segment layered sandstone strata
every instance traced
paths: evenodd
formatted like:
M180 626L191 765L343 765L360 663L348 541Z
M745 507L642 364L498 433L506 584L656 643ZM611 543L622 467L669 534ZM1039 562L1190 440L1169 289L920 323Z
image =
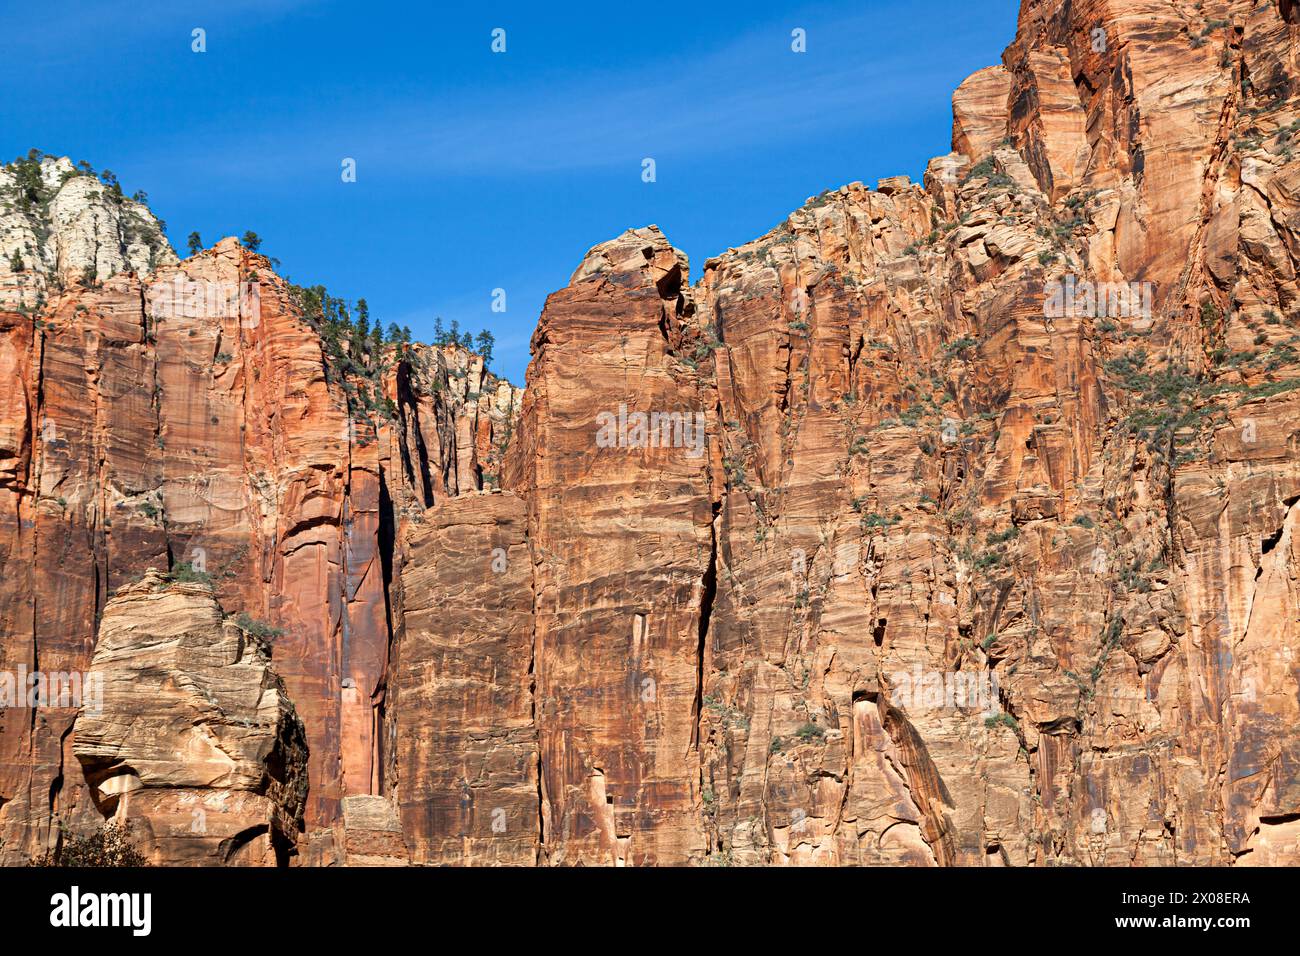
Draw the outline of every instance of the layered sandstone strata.
M569 859L574 836L550 822L579 807L588 841L616 849L605 860L674 862L983 864L1278 861L1295 857L1288 751L1295 688L1286 524L1295 496L1293 397L1296 366L1291 239L1277 214L1289 151L1287 30L1274 11L1227 9L1187 18L1163 5L1093 5L1084 11L1028 4L1004 67L980 74L955 97L954 154L933 162L924 188L896 178L821 194L766 237L707 262L700 286L668 297L644 340L642 290L685 263L642 230L598 248L541 317L510 485L531 502L530 543L537 562L538 735L559 728L562 753L542 752L542 859ZM689 835L661 855L666 824L642 837L636 813L601 819L595 797L634 788L651 760L628 682L642 612L622 607L613 615L582 562L621 570L671 553L670 537L621 556L639 526L604 489L611 450L595 440L599 415L659 379L687 384L631 397L633 411L674 411L684 393L708 410L710 483L676 502L660 533L688 533L703 502L715 513L708 557L659 577L668 609L695 603L670 596L683 578L702 599L697 743L704 849ZM560 685L605 727L603 738L548 715L547 668L566 655L546 643L556 620L594 627ZM619 472L642 488L647 459L661 476L689 473L687 457L623 447ZM612 316L633 342L636 365L604 372ZM1126 284L1090 308L1057 307L1087 284ZM600 750L612 742L634 757L618 775L605 772ZM582 308L593 282L607 291L594 319ZM629 658L617 675L586 675L617 655ZM673 798L638 798L637 810L670 809ZM952 695L954 675L985 693ZM691 621L669 624L684 649ZM565 608L565 585L578 590L580 606Z
M124 586L106 606L90 668L92 692L85 694L73 731L73 752L99 811L132 828L150 862L173 864L275 865L298 842L307 790L305 734L283 685L270 666L269 648L260 636L224 617L209 588L200 584L170 584L153 569L137 584Z
M211 584L224 609L279 631L275 664L305 725L311 754L306 831L328 840L344 795L379 793L387 661L395 626L393 551L398 529L442 497L492 484L520 394L462 348L413 346L353 360L330 349L289 286L271 272L268 261L229 239L181 264L144 275L128 271L91 281L73 274L42 309L0 312L0 393L4 398L0 440L0 506L7 531L0 535L0 670L83 672L88 669L104 607L114 590L149 569L194 571ZM87 828L101 818L72 757L74 707L0 711L0 822L7 860L43 852L62 827Z
M590 249L567 288L550 296L532 341L534 353L516 441L507 460L506 482L528 501L528 539L533 563L536 723L540 753L543 861L624 865L680 862L704 852L699 783L699 649L706 628L713 573L712 502L705 430L710 398L690 354L697 337L684 259L653 226ZM617 422L623 411L679 416L659 442L646 433L642 445Z

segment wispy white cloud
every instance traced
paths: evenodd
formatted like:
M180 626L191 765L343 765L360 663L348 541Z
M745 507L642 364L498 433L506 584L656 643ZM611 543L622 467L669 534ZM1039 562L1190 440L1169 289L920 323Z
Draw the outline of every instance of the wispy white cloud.
M641 159L699 158L791 141L848 126L860 127L901 115L919 87L946 88L950 83L941 54L919 63L907 48L880 49L879 8L874 13L820 24L811 30L810 53L792 54L784 27L750 32L704 56L678 55L599 72L585 69L556 74L548 84L523 89L447 90L430 96L391 98L366 109L321 102L289 116L267 115L263 122L179 131L175 142L150 145L175 161L179 155L200 174L271 181L301 176L302 170L337 163L345 155L392 175L511 176L638 164ZM840 44L840 55L818 56L817 44ZM859 42L862 56L842 56L843 43ZM955 26L948 42L960 42Z

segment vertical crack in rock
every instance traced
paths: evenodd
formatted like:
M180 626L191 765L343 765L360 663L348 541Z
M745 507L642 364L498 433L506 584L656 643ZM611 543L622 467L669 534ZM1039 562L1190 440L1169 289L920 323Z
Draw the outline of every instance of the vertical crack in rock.
M382 571L383 620L385 629L381 667L375 686L371 693L372 717L372 794L383 793L383 769L386 764L383 742L383 728L387 722L385 713L389 667L396 638L395 616L400 612L395 603L394 584L396 541L396 523L393 511L393 503L384 469L381 464L379 472L379 511L378 554Z
M717 547L716 524L721 506L715 502L712 506L712 520L710 524L708 563L701 581L701 594L696 663L696 683L694 705L694 727L690 746L698 752L700 745L700 730L703 707L703 695L704 675L709 627L717 590Z

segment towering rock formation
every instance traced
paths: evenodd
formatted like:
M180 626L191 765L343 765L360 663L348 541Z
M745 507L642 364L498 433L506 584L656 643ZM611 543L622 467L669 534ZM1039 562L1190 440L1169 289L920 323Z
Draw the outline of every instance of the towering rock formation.
M155 272L92 276L77 269L18 274L51 296L39 309L16 295L0 314L0 416L0 569L0 671L84 673L90 666L101 615L112 591L149 569L194 571L211 584L225 611L278 630L274 663L306 728L311 760L306 829L326 841L312 859L329 858L342 795L379 793L387 661L394 625L391 588L396 530L442 495L480 487L501 455L498 446L521 396L462 349L417 347L363 358L330 338L267 263L230 239L176 266L171 254L154 256ZM81 823L96 817L71 752L75 707L7 708L0 712L0 833L11 861L51 845L60 821ZM29 214L44 235L54 214L37 200ZM66 162L46 159L38 167L60 169ZM123 257L121 267L148 265Z
M94 282L128 270L141 273L178 262L163 233L166 225L154 217L140 193L133 198L124 197L111 171L97 176L86 162L75 165L67 158L46 157L35 150L0 170L0 296L0 302L36 308L71 281Z
M528 501L528 537L533 564L536 721L541 761L543 859L549 863L677 864L704 851L700 806L698 741L699 653L712 591L712 517L706 413L711 403L691 351L696 341L684 259L654 227L632 231L590 250L567 287L549 298L533 340L534 358L505 481Z
M1157 0L1027 0L1002 64L976 73L955 92L952 152L931 161L921 185L899 176L822 192L767 235L707 261L694 287L684 257L652 226L595 246L540 316L525 393L491 377L461 348L356 353L257 258L229 240L183 263L119 251L92 278L79 252L41 254L41 280L0 272L10 311L0 313L0 667L73 671L90 666L108 593L150 565L183 578L199 561L225 611L280 630L271 662L304 724L310 755L306 819L292 863L573 864L1241 865L1300 862L1298 517L1300 494L1300 303L1296 286L1300 37L1289 7L1237 0L1183 6ZM56 822L88 827L103 813L79 768L75 708L46 706L0 714L0 823L11 855L46 845ZM156 316L152 303L175 284L231 290L215 313ZM23 221L46 223L38 188Z
M99 810L125 822L143 821L146 853L154 862L269 865L286 858L299 837L307 786L305 734L280 681L269 668L269 655L261 637L223 616L208 587L202 584L168 584L159 572L149 569L138 584L124 586L106 606L91 664L94 694L87 694L73 732L73 750Z

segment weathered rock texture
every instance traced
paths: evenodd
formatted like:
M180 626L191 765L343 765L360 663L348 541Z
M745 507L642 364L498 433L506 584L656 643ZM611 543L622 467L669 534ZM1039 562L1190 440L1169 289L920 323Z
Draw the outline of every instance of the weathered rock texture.
M355 794L343 797L340 803L340 810L329 829L316 829L307 843L305 856L290 860L291 864L317 867L356 866L404 867L410 865L411 855L396 807L389 796Z
M67 159L32 154L0 169L0 307L38 307L73 280L93 281L126 271L144 273L178 260L162 234L166 226L155 218L141 197L125 198L109 172L99 179L87 165L76 166Z
M320 324L304 316L295 293L257 257L230 239L191 259L144 277L128 271L92 282L74 276L39 312L0 312L0 512L5 530L0 533L0 670L84 672L96 644L97 624L110 594L149 568L197 571L212 584L224 611L283 633L275 639L274 663L306 728L311 759L305 842L317 833L330 842L344 794L379 794L387 666L398 607L393 560L398 527L415 521L435 499L492 483L520 392L485 371L482 360L458 348L413 347L353 360L328 346ZM8 861L38 852L55 840L59 822L79 828L100 818L72 756L72 707L0 710L0 829Z
M591 250L565 289L550 296L533 339L534 354L516 442L507 461L506 481L528 500L528 538L533 561L536 724L541 755L543 859L550 863L679 863L703 851L697 731L700 647L712 578L711 494L703 421L699 426L698 456L687 444L708 400L697 369L682 361L693 332L684 259L655 228L633 231ZM633 412L678 414L677 447L600 447L596 424L602 414L617 418L623 405Z
M142 849L155 863L272 865L298 842L307 790L305 734L260 638L224 617L209 588L200 584L168 584L160 573L150 570L139 584L124 586L106 606L91 664L95 695L87 695L73 729L73 751L100 811L123 823L141 822Z
M393 777L402 781L399 791L402 824L417 863L480 863L533 864L539 847L538 742L534 721L534 679L532 562L526 542L525 506L513 493L461 496L432 509L427 525L412 530L405 541L402 630L392 664Z
M310 793L297 861L486 864L1244 865L1300 863L1300 594L1299 217L1300 29L1273 3L1027 0L1002 64L976 74L954 94L953 152L930 161L923 185L899 176L822 192L764 237L709 260L691 287L685 258L652 226L595 246L540 316L525 394L483 373L481 361L456 348L398 350L347 362L261 259L228 242L178 265L70 284L41 310L0 313L0 624L4 667L86 667L106 593L147 565L174 569L200 549L223 606L283 629L273 659L308 733ZM98 817L72 762L71 710L7 710L0 739L0 821L9 847L41 847L58 819L82 826ZM240 303L217 316L146 321L142 304L161 281L241 282L261 285L257 322Z

